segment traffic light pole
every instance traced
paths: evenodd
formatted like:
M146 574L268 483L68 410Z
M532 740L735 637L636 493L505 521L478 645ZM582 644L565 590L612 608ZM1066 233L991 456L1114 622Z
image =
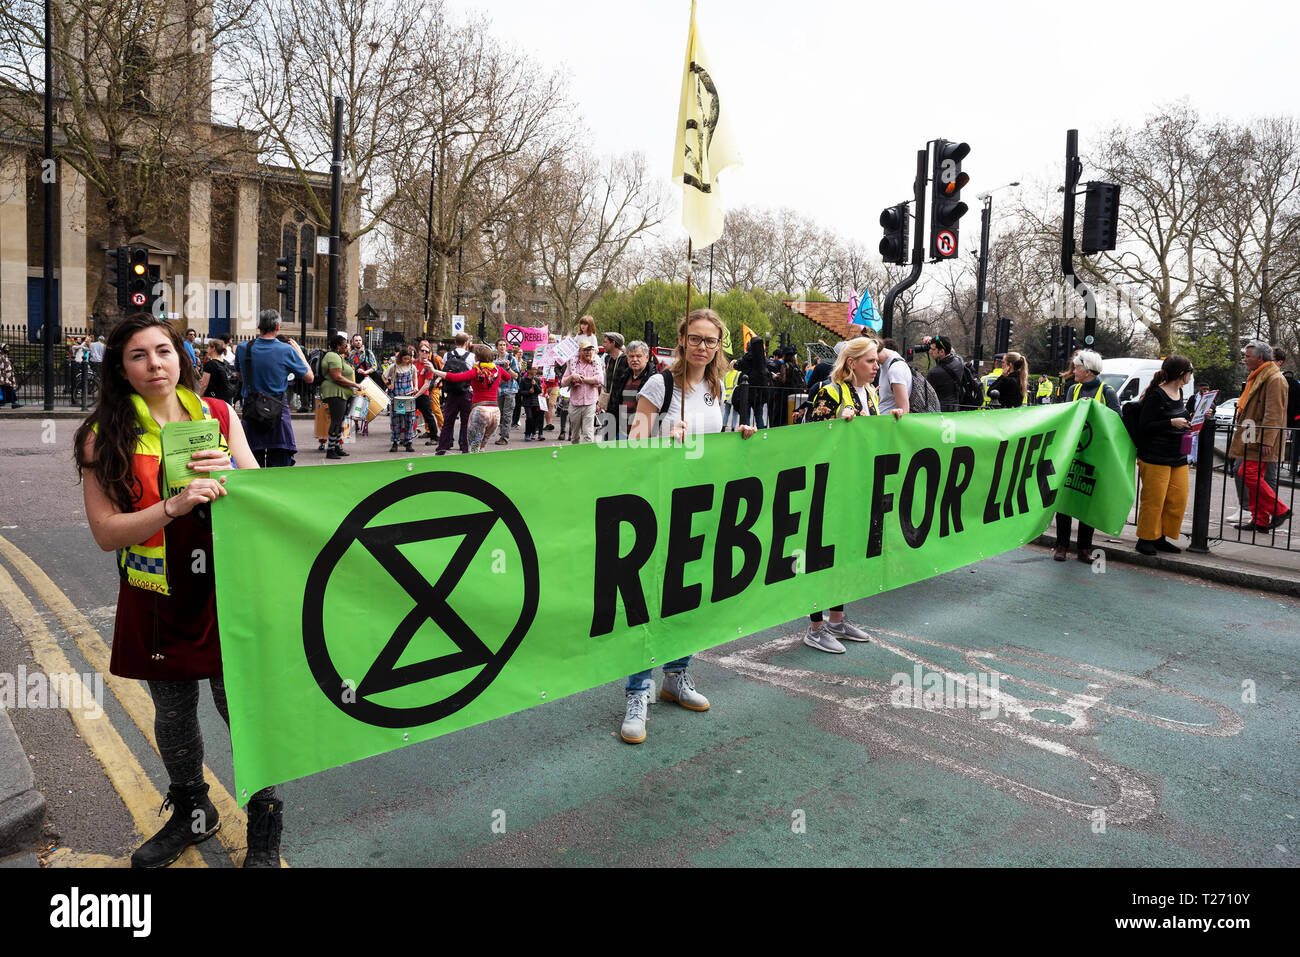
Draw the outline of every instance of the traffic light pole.
M52 411L54 407L54 337L60 326L54 287L54 197L53 98L52 8L55 0L45 0L44 53L45 78L44 109L43 232L43 368L44 411Z
M912 269L909 275L889 290L885 298L883 308L882 335L886 338L893 337L893 307L898 294L913 286L921 275L924 257L925 194L927 178L927 150L923 149L917 152L916 177L914 181L914 197L916 216L916 228L914 233L912 257Z
M991 209L991 194L984 194L981 217L981 243L977 282L977 309L975 318L973 360L978 370L982 361L983 344L982 342L984 319L987 312L986 281L990 233Z
M327 343L340 325L340 240L342 209L343 126L343 97L336 96L334 102L333 133L333 153L331 167L331 214L327 314Z
M1064 277L1070 280L1073 290L1083 298L1085 306L1084 346L1091 349L1095 343L1096 319L1096 299L1090 289L1078 279L1074 272L1073 261L1075 250L1074 234L1075 226L1075 195L1082 171L1082 164L1078 156L1078 130L1067 130L1064 196L1061 263Z

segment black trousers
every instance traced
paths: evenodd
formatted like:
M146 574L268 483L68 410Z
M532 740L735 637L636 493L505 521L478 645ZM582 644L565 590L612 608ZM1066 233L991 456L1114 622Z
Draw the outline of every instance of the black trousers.
M430 394L427 392L416 399L416 409L421 415L423 419L427 435L431 438L438 435L438 431L432 409L432 402Z
M330 450L338 450L341 446L341 437L345 420L348 401L345 397L330 397L324 399L330 415L330 422L328 434L328 446Z
M1065 514L1058 512L1056 516L1057 538L1057 545L1068 548L1070 543L1072 518ZM1094 528L1079 520L1077 544L1079 551L1090 555L1092 550Z

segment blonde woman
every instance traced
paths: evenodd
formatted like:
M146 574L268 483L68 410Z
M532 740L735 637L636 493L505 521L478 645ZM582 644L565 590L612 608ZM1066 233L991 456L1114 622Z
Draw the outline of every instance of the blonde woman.
M861 415L879 415L879 398L873 385L879 365L878 346L874 339L860 338L850 341L840 352L831 373L831 381L822 387L813 398L810 411L805 421L824 421L836 418L851 419ZM871 636L845 618L843 604L829 609L829 624L824 626L822 611L814 611L810 617L810 625L803 639L805 645L827 653L842 654L846 650L841 641L870 642ZM897 420L907 413L896 407L891 412Z
M640 391L635 415L629 429L629 438L635 440L659 434L683 441L687 434L717 433L722 431L723 378L728 365L720 348L724 332L722 321L711 309L694 310L679 323L677 345L671 370L650 377ZM625 689L627 701L625 718L619 734L625 742L636 744L645 740L645 727L652 671L648 669L628 677ZM710 709L709 700L697 691L687 671L691 659L689 655L663 665L664 678L659 697L693 711L702 712ZM749 438L758 430L743 424L739 430L743 438Z

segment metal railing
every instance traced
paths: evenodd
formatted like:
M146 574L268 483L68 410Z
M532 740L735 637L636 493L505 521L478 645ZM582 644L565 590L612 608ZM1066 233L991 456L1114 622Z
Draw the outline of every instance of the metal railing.
M98 362L77 363L73 360L74 344L87 335L95 335L88 328L64 327L61 331L62 340L54 345L54 400L56 407L81 407L84 389L86 407L92 407L97 399L100 371ZM44 403L44 345L41 341L31 342L27 326L0 326L0 342L9 346L9 358L13 369L17 401L25 406ZM316 349L325 350L326 332L309 332L305 342L299 342L307 355ZM293 391L302 409L311 410L316 387L303 385ZM257 336L253 334L231 336L231 348ZM201 368L205 340L201 339L196 347Z
M1222 454L1218 448L1218 430L1215 422L1208 417L1199 436L1193 504L1191 551L1205 552L1213 540L1289 551L1300 550L1300 538L1292 524L1291 515L1296 503L1296 442L1300 441L1300 432L1293 429L1259 426L1252 423L1234 423L1227 427ZM1246 457L1234 459L1230 455L1234 439L1241 432ZM1237 521L1228 521L1230 511L1236 511ZM1251 517L1249 522L1243 520L1248 513ZM1263 447L1271 450L1261 455Z

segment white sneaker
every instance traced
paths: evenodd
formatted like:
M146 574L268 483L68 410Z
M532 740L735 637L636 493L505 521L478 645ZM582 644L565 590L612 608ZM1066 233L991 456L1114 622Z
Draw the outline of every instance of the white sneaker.
M620 736L625 742L634 744L644 742L646 735L646 719L649 697L648 692L633 692L627 694L626 714L620 730Z
M702 712L709 710L710 706L708 699L696 690L687 671L673 673L665 672L659 695L660 699L676 703L689 710Z
M845 648L828 629L825 624L818 628L809 628L803 639L804 644L821 651L834 654L845 654Z
M869 642L873 640L870 635L846 619L838 623L828 621L825 625L837 639L859 642Z

